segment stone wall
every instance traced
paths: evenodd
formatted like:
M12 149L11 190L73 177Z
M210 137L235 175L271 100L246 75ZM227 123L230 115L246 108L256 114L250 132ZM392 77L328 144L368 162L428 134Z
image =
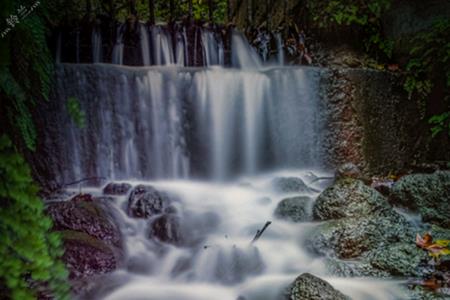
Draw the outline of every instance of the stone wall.
M329 75L325 80L325 93L327 100L329 124L328 129L328 151L330 159L330 165L334 167L344 162L352 162L358 165L366 172L372 174L385 174L391 171L397 173L425 163L450 160L449 151L440 151L449 148L448 139L444 137L444 141L432 140L427 121L420 118L420 113L414 100L408 99L402 87L402 77L396 73L356 68L335 68L330 70Z

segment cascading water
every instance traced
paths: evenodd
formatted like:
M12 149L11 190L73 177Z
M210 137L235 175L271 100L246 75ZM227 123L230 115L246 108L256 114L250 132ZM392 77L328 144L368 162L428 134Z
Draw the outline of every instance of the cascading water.
M219 180L228 179L237 174L255 174L261 171L284 166L299 167L320 166L324 143L322 133L325 122L317 89L320 70L311 68L268 69L264 71L245 71L217 68L208 69L162 68L134 68L103 65L63 65L58 70L57 102L55 109L64 112L50 117L60 124L57 134L70 141L58 145L58 153L64 153L58 177L68 182L87 176L95 176L115 179L144 178L171 178L190 177L213 178ZM77 98L87 116L86 128L79 128L72 122L64 122L69 116L65 111L66 99ZM87 158L81 161L75 161L80 157ZM131 169L127 162L134 162Z
M123 41L124 25L122 24L117 27L116 40L116 42L113 49L112 58L112 63L115 64L121 65L123 64L124 46Z
M278 64L280 65L284 65L285 62L284 51L283 39L282 38L281 33L278 33L274 36L276 36L277 46L277 54Z
M310 272L324 278L339 290L355 299L403 299L396 282L361 278L334 278L329 276L323 259L310 254L305 244L305 237L318 223L295 223L274 219L273 213L278 203L287 196L300 195L311 197L310 204L324 187L320 182L311 183L310 169L320 176L326 157L326 125L325 100L319 93L323 69L299 67L262 68L261 60L242 35L236 31L232 33L232 68L219 67L197 68L180 67L188 62L186 33L180 31L174 43L162 27L155 26L149 31L143 24L140 28L142 54L145 66L150 63L171 66L130 67L101 64L91 65L58 65L55 100L49 103L46 136L43 142L55 154L50 158L54 178L65 183L88 177L100 177L150 186L170 195L170 207L147 220L130 217L125 208L130 195L111 197L110 201L124 237L125 259L120 269L99 279L95 288L82 299L221 300L279 300L286 286L301 273ZM210 32L196 30L202 42L205 65L224 65L223 47ZM273 186L273 179L282 176L299 177L313 189L293 194L277 191ZM86 117L86 127L78 128L70 119L66 107L68 98L77 99ZM112 62L123 64L123 28L119 27ZM255 244L250 243L255 233L268 220L274 222ZM101 196L101 189L92 188L83 191Z
M140 24L139 30L140 32L140 41L141 51L143 63L144 66L149 66L151 63L150 56L148 32L147 28L144 24Z

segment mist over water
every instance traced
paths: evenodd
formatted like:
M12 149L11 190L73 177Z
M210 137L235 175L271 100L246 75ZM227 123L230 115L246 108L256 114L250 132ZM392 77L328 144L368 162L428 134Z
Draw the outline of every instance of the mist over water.
M236 299L240 296L248 300L281 300L287 286L299 275L306 272L322 277L339 290L355 299L407 299L398 286L399 282L364 278L335 278L328 275L324 259L316 256L308 251L305 240L309 234L319 223L304 222L296 223L279 220L272 215L277 205L281 200L295 194L281 193L275 190L273 184L273 178L297 176L307 182L311 180L311 171L292 170L247 177L242 177L231 183L215 183L187 180L145 181L127 181L134 185L143 184L150 185L169 194L174 201L180 226L179 230L183 244L176 246L162 242L156 238L148 239L149 227L153 222L129 217L124 209L129 196L115 197L114 202L117 219L122 228L125 239L127 257L123 268L108 276L98 283L99 288L89 295L93 299L106 299L110 300L131 299L173 300L186 299L212 299L223 300ZM257 230L261 229L267 219L273 222L258 241L253 244L251 242ZM324 188L324 184L311 184L310 187L319 190ZM89 189L88 192L101 195L101 189ZM319 193L303 193L314 199ZM322 176L327 175L314 170L315 175ZM102 291L103 286L114 286Z

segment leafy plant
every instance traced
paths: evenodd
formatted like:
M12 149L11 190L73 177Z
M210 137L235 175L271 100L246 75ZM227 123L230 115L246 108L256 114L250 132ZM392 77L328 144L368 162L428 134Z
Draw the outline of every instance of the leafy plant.
M309 0L306 5L313 16L313 20L322 28L331 28L335 26L347 26L354 25L360 28L364 31L366 38L364 42L367 52L373 51L377 56L380 52L390 59L392 54L393 46L393 42L383 37L382 32L381 15L391 6L391 0L372 0L368 1L358 0L343 0L319 1Z
M431 129L432 135L432 137L436 137L439 133L448 131L447 132L447 133L450 137L450 112L447 112L442 114L433 116L428 120L429 124L434 125Z
M77 98L73 97L69 97L67 101L67 106L68 112L71 118L79 128L84 128L86 123L84 110L83 112L81 108L80 104Z
M38 189L33 183L28 166L23 158L15 150L10 139L4 134L0 139L0 255L0 281L4 282L9 291L11 298L19 300L36 299L36 291L29 287L33 285L43 287L47 285L57 299L66 299L68 295L68 287L66 283L67 273L63 264L59 260L63 253L60 239L58 235L49 232L52 225L51 220L44 215L44 209L42 201L36 196Z
M444 19L437 19L429 30L424 31L417 35L413 40L413 46L410 52L410 59L406 67L407 75L405 80L404 87L410 98L414 97L422 109L422 114L424 117L427 100L434 86L434 82L439 81L444 82L445 96L444 103L450 100L449 94L450 88L450 20ZM434 116L429 120L430 125L436 125L431 129L433 137L445 130L448 119L448 112Z
M48 99L50 91L51 80L53 72L53 62L47 44L46 35L47 29L44 22L47 12L46 6L42 3L33 13L22 19L4 39L0 45L0 93L5 99L4 104L9 123L13 129L22 137L25 145L29 149L34 150L36 142L36 134L30 111L30 108L34 106L39 101ZM6 17L17 12L18 4L11 0L5 0L5 7L1 15ZM35 2L25 1L22 4L28 7Z

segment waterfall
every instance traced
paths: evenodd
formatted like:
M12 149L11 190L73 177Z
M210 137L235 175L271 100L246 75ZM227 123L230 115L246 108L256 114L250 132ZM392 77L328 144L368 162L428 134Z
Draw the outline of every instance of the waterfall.
M71 122L55 120L61 126L48 130L58 136L66 136L66 142L58 144L55 152L68 154L61 162L67 181L86 175L93 176L123 178L179 178L196 176L223 180L239 174L255 174L261 171L279 166L303 167L321 165L322 143L321 133L324 123L321 112L318 91L318 70L309 68L269 69L262 71L243 71L223 68L203 69L168 68L154 67L145 69L102 65L86 65L82 66L62 64L58 70L58 87L56 94L62 118L70 118L65 112L66 98L76 97L87 117L86 129L78 128Z
M158 26L153 26L152 29L153 48L152 51L154 55L154 61L156 65L168 65L175 64L175 60L173 50L172 41L169 33L165 31L164 27Z
M91 40L92 46L92 51L93 63L100 63L103 61L102 54L102 38L101 33L98 28L94 28L92 32Z
M176 64L179 66L185 66L187 61L185 53L187 52L185 45L186 45L186 41L184 38L183 34L182 34L179 32L177 32L176 35L176 43L175 54L176 52L175 58Z
M250 46L245 36L241 33L235 30L234 30L232 34L232 66L237 68L248 69L253 69L260 68L262 65L261 59L257 53L255 49Z
M281 33L276 33L275 38L276 36L277 48L277 54L278 64L280 65L284 65L285 61L284 54L284 43L282 38Z
M85 178L99 177L128 184L134 189L139 185L144 192L137 197L133 192L121 196L105 195L101 187L89 187L84 190L105 201L121 231L124 246L123 261L117 271L92 280L88 297L79 296L84 299L120 300L125 299L184 300L276 300L286 293L286 288L300 273L311 272L322 277L354 299L404 299L397 282L362 278L330 278L327 261L313 254L304 241L319 223L310 221L315 198L326 186L326 182L311 179L331 176L323 171L328 153L327 117L330 109L325 93L330 72L320 68L284 66L284 53L281 35L277 35L278 65L265 64L243 34L235 30L231 34L231 67L225 67L225 41L213 30L196 27L188 34L185 27L170 31L167 27L139 24L139 48L127 52L139 54L145 67L124 66L124 25L118 26L112 56L112 64L58 64L56 68L56 83L51 100L37 106L37 115L43 115L42 140L40 146L47 155L43 161L49 169L44 175L62 184ZM296 223L273 216L280 202L295 195L306 201L304 221ZM80 127L72 120L68 107L68 99L78 102L85 119L85 127ZM93 62L102 62L102 38L99 31L93 31ZM137 218L130 213L134 202L141 209L160 206L148 219ZM274 221L263 237L254 244L251 239L267 220ZM264 36L262 52L265 61L270 62L268 41ZM280 182L289 187L286 192L275 185ZM77 40L77 57L79 61L79 34ZM204 67L189 67L203 63Z
M201 35L202 44L204 61L204 66L219 65L223 65L224 61L224 56L223 43L219 42L215 36L214 32L207 30L202 30Z
M122 65L123 63L124 50L123 37L124 24L117 26L116 37L116 42L113 49L112 56L112 63Z
M140 38L140 42L142 57L143 64L144 66L148 66L151 64L150 57L149 41L147 28L145 24L140 24L139 28Z
M237 68L260 68L264 63L268 62L270 37L267 33L261 34L259 53L249 44L245 35L233 29L231 33L231 57L225 56L230 49L225 49L229 42L219 29L198 27L157 25L149 26L143 23L138 24L136 34L130 34L124 39L125 32L132 31L125 22L117 26L112 46L108 46L111 42L102 36L102 32L98 26L93 27L90 32L91 48L91 57L85 57L85 51L81 51L81 41L85 40L83 35L86 30L75 29L75 56L72 61L61 61L61 56L69 60L72 55L63 55L61 47L61 36L58 36L55 51L55 58L58 63L65 62L77 63L84 62L100 63L104 62L104 54L111 53L110 63L123 66L124 62L131 62L145 66L155 65L200 66L225 66ZM140 59L128 57L128 56L140 52ZM72 36L69 31L68 37Z

